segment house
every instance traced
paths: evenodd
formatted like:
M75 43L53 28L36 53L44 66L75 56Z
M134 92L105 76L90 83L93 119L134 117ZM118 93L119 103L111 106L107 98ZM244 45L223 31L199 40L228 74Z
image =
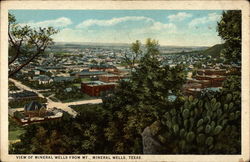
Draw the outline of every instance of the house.
M123 77L118 75L112 74L108 74L104 75L101 75L98 77L100 81L107 82L116 82L122 79L123 78L125 77Z
M40 103L36 101L31 101L31 102L25 105L24 108L24 112L25 116L32 117L38 116L36 117L41 117L45 116L46 112L46 107L45 105Z
M221 87L224 80L226 80L226 77L225 76L211 75L206 75L200 76L202 75L197 75L195 78L195 79L200 80L208 80L210 83L210 87Z
M45 69L49 72L58 72L62 71L66 69L65 67L58 65L60 66L48 66L43 68Z
M196 95L203 90L209 89L213 89L219 90L225 80L226 80L227 70L218 68L214 68L216 69L198 69L197 71L197 75L193 78L188 78L186 84L184 84L183 89L184 93L188 95Z
M67 88L63 91L67 92L71 92L73 90L70 86L69 88Z
M225 69L198 69L197 72L197 74L202 75L226 75L227 70Z
M35 74L42 75L43 75L49 71L41 67L37 67L35 70ZM40 72L37 72L38 71Z
M35 92L29 91L21 91L23 92L13 93L9 94L9 101L15 101L30 100L34 100L39 98L37 94Z
M190 95L194 95L195 96L199 94L202 90L201 88L188 88L187 90L186 88L185 94Z
M131 72L131 69L127 69L123 67L118 67L118 68L111 72L108 72L116 75L125 76L123 77L128 76L129 76Z
M100 65L95 64L91 64L90 66L89 64L89 71L103 71L110 72L115 71L116 67L114 65L104 64L98 64Z
M84 70L80 72L73 72L69 75L74 76L78 78L94 78L100 75L108 74L106 72L102 71L94 71Z
M100 93L105 91L113 89L118 84L114 83L107 83L99 81L91 81L89 82L82 82L81 85L81 91L91 96L100 96Z
M75 77L65 77L61 76L57 76L53 78L53 81L56 82L66 82L73 81L77 78Z
M33 77L34 82L35 81L38 81L40 85L41 84L48 84L54 81L53 80L53 79L46 75L41 75Z

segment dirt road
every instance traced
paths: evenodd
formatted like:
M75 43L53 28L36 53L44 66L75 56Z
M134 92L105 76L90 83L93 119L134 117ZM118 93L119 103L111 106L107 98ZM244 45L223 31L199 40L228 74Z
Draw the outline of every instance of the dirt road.
M74 116L78 115L77 114L77 112L73 110L73 109L68 106L73 105L90 104L97 104L102 103L102 99L83 100L81 101L71 102L65 103L52 101L49 97L44 97L42 93L39 92L39 90L33 89L21 83L21 82L14 79L9 78L9 80L13 82L18 88L23 90L32 91L38 94L39 97L42 97L47 99L47 108L49 109L55 107L59 109L61 109L65 111ZM14 109L13 108L12 112L16 110L16 111L21 109L20 108Z

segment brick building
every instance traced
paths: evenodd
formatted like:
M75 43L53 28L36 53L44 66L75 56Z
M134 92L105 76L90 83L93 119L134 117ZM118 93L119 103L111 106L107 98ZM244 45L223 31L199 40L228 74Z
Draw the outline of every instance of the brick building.
M107 74L106 72L102 71L94 71L84 70L80 72L73 72L69 75L74 76L77 78L89 78L98 77L96 76Z
M101 75L99 76L99 80L105 82L116 82L124 78L124 77L117 75L111 74L107 74L109 75Z
M222 87L223 81L227 80L226 79L227 71L224 69L200 69L197 71L197 75L193 78L187 79L186 85L185 83L183 87L183 92L188 95L196 95L202 91L204 89L213 88L217 88Z
M107 64L102 64L98 65L92 64L93 65L89 65L89 71L99 71L112 72L116 70L117 68L115 66Z
M197 72L197 74L202 75L226 75L227 71L226 69L198 69Z
M197 75L195 78L195 79L203 81L209 81L208 87L221 87L223 82L226 78L225 76L211 75L204 75L200 76L202 75Z
M92 81L90 82L82 82L81 85L81 91L91 96L100 96L100 94L101 92L113 89L118 84L114 83L106 83L99 81Z

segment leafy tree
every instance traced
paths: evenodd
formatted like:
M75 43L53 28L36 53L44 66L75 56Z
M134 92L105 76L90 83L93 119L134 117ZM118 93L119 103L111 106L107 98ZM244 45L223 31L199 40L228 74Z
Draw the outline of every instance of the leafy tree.
M90 107L83 105L78 110L79 114L74 119L70 115L65 112L62 119L58 120L45 122L38 124L33 124L29 125L25 128L26 132L21 137L21 142L16 143L10 146L10 154L85 154L102 153L106 153L104 148L109 148L104 137L103 127L106 127L107 121L109 118L109 113L100 106Z
M138 40L135 41L137 42L132 43L131 48L131 52L133 52L129 54L127 53L124 54L124 60L126 63L131 69L132 70L134 68L135 64L138 60L140 56L142 53L141 46L141 42Z
M158 59L159 51L158 49L159 45L157 41L148 39L146 43L146 52L139 62L139 66L135 68L135 72L133 72L130 81L122 81L113 93L106 98L103 99L104 104L104 108L109 110L113 113L112 119L109 123L109 127L105 129L105 135L109 142L112 143L112 152L117 153L142 153L141 134L145 127L149 125L159 118L164 111L172 106L180 104L179 100L173 103L168 100L169 94L181 95L179 90L184 81L185 76L182 72L182 67L171 68L168 66L162 66L160 61Z
M8 28L9 48L9 52L11 57L8 64L9 64L9 76L12 76L22 69L23 67L27 65L37 57L38 55L43 54L47 47L53 44L53 40L52 40L51 36L57 33L59 31L51 27L45 28L33 29L29 26L22 26L16 22L15 16L9 13L8 17L9 19ZM14 62L18 60L22 62L19 66L14 66ZM24 61L20 58L26 58L25 61Z
M95 65L99 64L98 63L97 61L93 59L92 61L91 59L91 63Z
M226 58L229 62L240 63L241 61L241 39L242 41L241 34L241 11L239 10L230 10L228 11L224 11L222 15L222 18L218 24L217 28L218 34L224 41L225 39L225 46L222 52L222 53Z

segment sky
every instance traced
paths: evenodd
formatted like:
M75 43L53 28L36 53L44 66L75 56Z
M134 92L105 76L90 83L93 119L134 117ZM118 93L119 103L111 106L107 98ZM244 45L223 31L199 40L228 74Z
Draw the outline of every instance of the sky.
M158 40L160 45L189 46L211 46L222 43L222 41L216 30L217 23L221 18L222 10L10 10L9 12L15 15L17 22L22 25L28 25L35 28L52 26L60 30L60 32L53 36L55 42L84 42L107 43L131 43L137 40L144 42L148 38L150 38Z

